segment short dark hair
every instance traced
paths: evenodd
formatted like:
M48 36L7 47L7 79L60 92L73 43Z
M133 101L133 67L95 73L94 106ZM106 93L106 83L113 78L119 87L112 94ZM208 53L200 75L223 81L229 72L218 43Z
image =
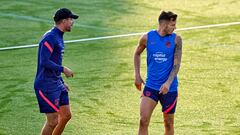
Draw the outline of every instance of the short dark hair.
M167 21L175 21L177 18L177 14L174 13L170 11L166 12L167 11L162 11L158 19L158 21L159 23L164 20Z

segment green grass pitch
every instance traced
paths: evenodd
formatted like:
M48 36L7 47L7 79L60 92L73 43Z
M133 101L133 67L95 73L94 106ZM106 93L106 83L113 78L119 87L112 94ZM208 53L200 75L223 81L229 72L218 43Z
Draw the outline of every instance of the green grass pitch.
M194 0L176 0L172 1L166 0L83 0L44 0L40 1L26 0L0 0L0 47L8 47L17 45L36 44L44 33L53 26L51 19L55 10L60 7L68 7L80 16L71 33L65 33L64 40L71 40L84 38L142 32L157 28L157 19L161 10L170 10L175 12L179 15L177 27L182 28L203 25L216 24L240 21L240 0L210 0L206 1ZM181 68L179 74L179 98L175 118L175 135L240 135L240 129L240 52L240 25L176 32L183 37L183 55ZM73 116L64 131L64 135L132 135L137 134L138 129L140 92L135 89L134 84L133 55L139 36L130 37L66 44L63 64L72 68L75 74L74 78L64 79L70 86L70 100ZM33 82L36 70L37 48L0 51L0 135L28 135L39 134L45 118L40 114L33 89ZM160 105L154 111L149 129L151 135L160 134L164 132L162 115ZM141 74L145 78L146 72L145 52L142 56Z

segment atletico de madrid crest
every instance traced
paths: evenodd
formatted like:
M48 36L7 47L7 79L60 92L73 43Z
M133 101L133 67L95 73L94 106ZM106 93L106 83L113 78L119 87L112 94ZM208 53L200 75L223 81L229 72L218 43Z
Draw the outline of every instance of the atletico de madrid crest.
M59 104L59 99L55 99L55 100L54 102L57 107Z
M146 95L148 98L151 94L151 92L150 91L146 91Z
M171 44L168 40L165 45L166 45L167 49L168 47L169 49Z

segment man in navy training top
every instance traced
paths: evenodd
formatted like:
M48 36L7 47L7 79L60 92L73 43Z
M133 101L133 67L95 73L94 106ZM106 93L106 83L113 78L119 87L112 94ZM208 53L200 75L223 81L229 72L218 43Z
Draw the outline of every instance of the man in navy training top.
M177 16L175 13L162 11L158 19L159 25L157 30L153 30L143 35L140 39L134 55L135 77L135 85L137 89L141 91L142 84L145 84L145 86L141 97L140 110L140 114L139 135L148 135L148 127L152 113L156 106L159 100L161 102L165 128L165 135L174 135L174 115L177 102L178 90L178 82L177 75L180 67L182 52L182 41L181 37L172 32L176 29L176 22ZM146 47L147 53L147 72L146 85L141 76L140 71L140 56Z
M44 135L58 135L62 133L68 121L70 120L71 116L68 93L69 89L68 85L64 82L61 76L61 73L64 73L66 77L73 77L73 71L67 67L62 65L62 60L64 52L64 45L63 36L64 32L70 32L74 22L73 18L77 20L78 16L73 14L69 9L65 8L60 8L62 9L57 10L54 17L55 26L50 30L44 34L39 44L38 53L38 60L37 71L34 83L34 87L39 106L41 113L46 113L46 120L45 124L42 129L41 134Z

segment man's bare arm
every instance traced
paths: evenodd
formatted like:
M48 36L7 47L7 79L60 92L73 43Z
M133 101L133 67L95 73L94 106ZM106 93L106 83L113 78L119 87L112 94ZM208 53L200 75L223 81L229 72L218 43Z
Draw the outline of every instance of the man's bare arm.
M144 83L141 77L140 70L140 65L141 61L140 56L142 52L143 52L146 47L147 36L145 33L140 39L137 47L135 51L134 57L134 61L135 77L135 85L139 91L140 89L141 91L141 87L142 83Z
M178 73L180 68L182 53L182 40L180 36L177 36L175 40L175 44L176 44L175 48L174 59L174 63L173 68L171 72L167 81L171 86L172 81L173 83L174 78Z
M174 62L173 69L171 71L167 81L161 86L159 93L159 94L163 93L161 94L167 94L169 90L170 86L174 79L174 78L178 73L180 68L182 53L182 40L180 36L177 36L175 40L175 47L174 58Z

